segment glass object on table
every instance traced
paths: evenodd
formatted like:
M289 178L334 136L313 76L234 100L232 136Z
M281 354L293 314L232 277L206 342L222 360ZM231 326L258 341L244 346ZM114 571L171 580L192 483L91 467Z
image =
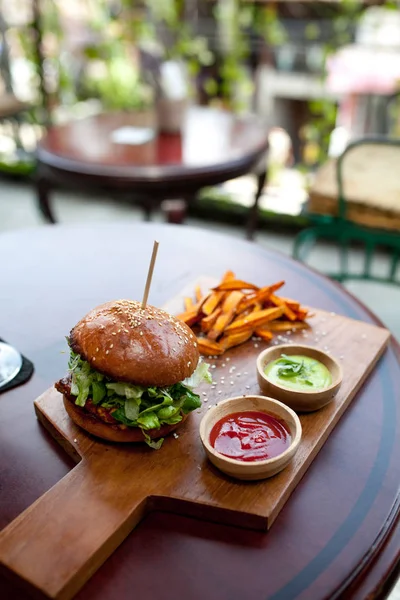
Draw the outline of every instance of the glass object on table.
M10 345L0 341L0 390L15 378L19 372L22 366L22 357L18 351Z

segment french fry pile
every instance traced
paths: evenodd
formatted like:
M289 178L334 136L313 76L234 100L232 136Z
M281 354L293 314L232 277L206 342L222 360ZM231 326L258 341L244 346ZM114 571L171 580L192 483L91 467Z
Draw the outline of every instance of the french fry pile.
M177 317L184 322L196 332L197 341L200 353L209 356L221 355L228 349L243 343L250 339L253 335L265 341L271 341L275 332L282 332L303 329L309 327L305 320L308 316L308 311L300 305L299 301L277 296L275 292L281 288L285 282L281 281L261 288L251 283L237 279L233 271L227 271L219 284L204 294L198 285L195 289L195 299L188 297L184 298L185 311Z

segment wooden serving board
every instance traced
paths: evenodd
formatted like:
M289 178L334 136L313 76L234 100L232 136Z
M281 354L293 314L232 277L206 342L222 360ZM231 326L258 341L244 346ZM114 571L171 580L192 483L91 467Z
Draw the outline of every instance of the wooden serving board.
M230 479L218 471L206 460L199 437L199 423L206 410L220 400L242 394L260 394L256 376L256 357L267 343L250 341L227 352L217 359L211 359L213 378L218 384L212 389L206 383L198 389L204 403L202 408L192 414L175 436L168 436L159 452L142 445L113 445L91 437L74 425L66 414L60 394L52 387L34 402L37 417L78 464L73 470L4 529L0 536L0 566L39 597L67 599L73 596L131 531L147 511L159 509L254 529L265 530L269 528L386 347L390 334L387 330L340 316L316 310L309 331L283 335L282 343L288 340L298 341L329 350L343 365L344 377L341 389L334 402L319 411L301 416L303 435L299 449L292 463L283 471L271 479L258 482L241 482ZM181 312L184 292L166 307L172 313Z

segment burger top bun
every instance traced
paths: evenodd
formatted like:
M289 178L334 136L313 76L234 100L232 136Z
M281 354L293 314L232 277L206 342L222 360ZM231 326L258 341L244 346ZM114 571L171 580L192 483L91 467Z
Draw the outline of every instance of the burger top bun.
M116 381L122 381L145 386L169 386L179 382L190 376L196 368L199 360L199 353L195 336L187 325L165 311L148 305L142 310L140 302L128 300L118 300L108 302L93 309L71 330L69 340L72 350L89 363L91 367Z

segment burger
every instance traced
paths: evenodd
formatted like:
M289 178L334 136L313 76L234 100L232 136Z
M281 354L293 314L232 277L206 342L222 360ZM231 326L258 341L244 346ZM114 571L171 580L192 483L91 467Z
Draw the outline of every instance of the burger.
M71 331L67 339L70 349L69 374L54 385L62 395L65 408L72 421L92 435L114 442L146 442L149 446L157 449L161 446L164 436L172 432L186 419L188 414L201 406L200 396L192 390L203 381L212 382L207 363L199 362L199 352L195 336L187 325L166 312L152 306L141 307L141 302L126 300L117 300L100 305L87 314Z

